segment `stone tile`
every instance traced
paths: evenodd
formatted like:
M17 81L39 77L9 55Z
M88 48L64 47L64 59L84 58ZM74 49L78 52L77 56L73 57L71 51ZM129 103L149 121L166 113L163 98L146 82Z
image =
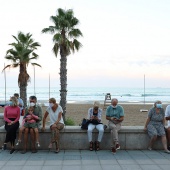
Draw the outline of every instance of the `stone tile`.
M169 170L170 169L170 165L160 165L158 166L164 170Z
M120 165L101 165L102 169L105 170L122 170Z
M103 165L113 165L118 164L118 163L116 159L112 160L100 160L100 163Z
M99 165L98 165L90 164L92 165L86 164L86 166L83 165L82 168L82 170L102 170L102 167ZM114 168L114 170L115 170L115 169Z
M99 165L100 163L100 161L98 160L82 160L82 164L83 166L88 165Z
M49 166L44 166L43 165L42 170L62 170L62 166L60 165L61 166L56 165L58 166L54 165L56 166L51 166L47 165Z
M65 155L64 158L64 160L81 160L81 156L79 155Z
M63 166L66 165L81 165L81 160L64 160L63 162Z
M81 150L81 155L96 155L96 152L94 151L85 150Z
M63 160L46 160L44 163L45 166L51 166L58 165L62 165L63 164Z
M64 166L63 165L62 170L82 170L82 169L81 165L74 165L72 166Z
M6 161L2 161L0 157L0 166L2 166L6 164L8 162Z
M20 166L18 165L22 166L20 165L25 165L26 161L27 160L23 160L11 161L12 160L8 161L7 165L15 165Z
M64 153L64 155L80 155L81 154L80 150L66 150Z
M143 165L149 164L148 165L150 164L151 165L155 163L150 159L136 159L135 161L142 166Z
M27 165L29 166L23 166L22 170L32 170L36 169L37 170L41 170L43 166L33 166L29 165L31 166Z
M98 158L100 160L115 160L116 158L113 154L111 155L99 155Z
M131 159L127 159L125 160L117 160L120 165L127 165L132 164L133 165L137 164L137 162Z
M95 155L81 155L82 160L98 160L98 157Z
M27 162L26 160L25 166L30 166L28 165L33 166L37 166L44 165L44 161L40 161L34 160L36 161L29 160Z
M159 165L162 164L170 164L170 160L169 160L165 158L160 158L162 159L151 159L154 163Z
M22 166L11 166L5 165L7 166L4 166L0 169L3 170L21 170L22 168Z
M159 166L155 165L143 165L141 166L142 170L161 170L161 168Z
M123 170L133 170L131 169L138 170L142 170L140 166L138 165L120 165L122 169Z

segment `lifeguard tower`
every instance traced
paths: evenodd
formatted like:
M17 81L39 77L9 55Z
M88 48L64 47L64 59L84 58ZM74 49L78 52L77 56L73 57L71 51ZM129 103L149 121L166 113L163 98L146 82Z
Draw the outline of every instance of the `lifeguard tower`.
M110 93L106 93L104 103L103 110L105 110L110 104L111 106L111 94Z

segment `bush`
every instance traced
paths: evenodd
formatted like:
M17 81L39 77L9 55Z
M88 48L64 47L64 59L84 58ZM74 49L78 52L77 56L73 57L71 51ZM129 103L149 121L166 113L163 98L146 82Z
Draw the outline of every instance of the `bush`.
M74 120L68 117L67 119L66 117L65 124L65 125L74 126L75 124Z

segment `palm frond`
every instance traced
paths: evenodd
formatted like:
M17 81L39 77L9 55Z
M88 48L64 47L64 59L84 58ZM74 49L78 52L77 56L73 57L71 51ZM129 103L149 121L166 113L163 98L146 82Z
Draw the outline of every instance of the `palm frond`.
M31 63L31 65L40 67L42 66L36 63Z
M57 43L56 42L52 50L54 53L56 57L57 57L59 49L59 44Z
M78 51L82 46L82 45L78 40L74 39L73 42L74 45L76 50Z

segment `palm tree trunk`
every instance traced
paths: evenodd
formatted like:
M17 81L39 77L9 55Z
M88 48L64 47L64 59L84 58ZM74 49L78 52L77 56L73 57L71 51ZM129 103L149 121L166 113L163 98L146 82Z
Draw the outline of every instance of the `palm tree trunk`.
M62 49L60 53L61 54L60 65L60 84L61 88L60 93L60 104L63 110L63 118L65 122L66 107L66 103L67 89L67 59L66 54L65 56L62 52Z
M27 107L27 83L29 78L28 77L29 75L27 74L26 65L27 64L20 64L20 71L18 79L18 83L20 90L20 96L24 103L24 107Z

